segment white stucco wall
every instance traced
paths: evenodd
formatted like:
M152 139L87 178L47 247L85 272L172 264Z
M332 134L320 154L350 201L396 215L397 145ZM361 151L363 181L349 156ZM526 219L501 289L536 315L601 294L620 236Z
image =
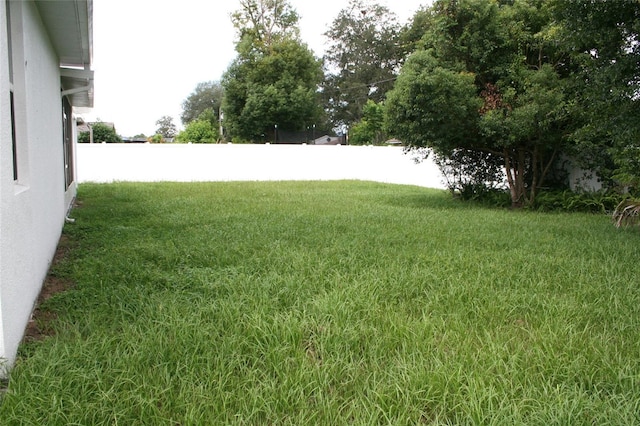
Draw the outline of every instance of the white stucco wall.
M601 181L594 172L575 166L574 166L569 168L569 185L572 191L580 191L593 192L603 190L603 185Z
M12 39L14 49L20 49L24 55L19 64L14 63L14 76L17 113L20 117L17 129L19 168L19 182L14 182L13 177L7 55L7 44L3 34L0 55L2 86L0 113L1 124L0 147L0 358L4 358L11 365L55 250L63 224L68 204L75 192L75 184L65 193L64 182L64 165L62 143L62 112L60 90L59 61L51 46L35 5L31 2L12 2L11 7L21 11L23 25L12 25L13 32L21 31L25 36ZM2 2L2 24L1 31L5 31L5 8Z
M8 63L6 59L8 56L7 40L4 34L0 37L0 78L3 78L0 82L0 286L4 278L3 258L4 248L2 241L4 241L4 204L7 174L10 166L11 157L7 158L7 144L11 139L11 130L7 125L10 121L10 115L9 90L6 80L8 73ZM2 358L6 352L4 334L4 324L2 312L2 291L0 287L0 377L4 376L4 369L2 366ZM0 2L0 31L5 31L7 23L6 10L5 5Z
M265 180L336 180L351 179L415 185L434 188L444 188L440 171L430 159L418 164L414 162L411 155L405 155L402 147L285 145L177 144L79 144L77 148L78 162L78 182L137 181L141 182L158 181L242 181Z

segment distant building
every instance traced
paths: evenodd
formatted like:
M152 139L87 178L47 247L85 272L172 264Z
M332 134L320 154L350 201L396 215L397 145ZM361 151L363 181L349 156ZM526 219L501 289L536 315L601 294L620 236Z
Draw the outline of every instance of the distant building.
M147 138L139 137L123 137L122 140L123 143L146 143L148 142Z
M312 142L316 145L338 145L343 144L343 138L339 136L334 136L324 135L316 139Z
M5 376L14 362L17 351L56 249L66 216L76 194L76 153L77 132L74 116L75 107L93 107L92 34L93 0L48 1L44 0L26 1L0 0L0 138L0 376Z
M90 127L98 122L85 122L82 118L78 118L77 121L77 130L78 134L85 132L89 132L90 131ZM112 122L99 122L99 123L104 125L114 130L115 132L115 124Z

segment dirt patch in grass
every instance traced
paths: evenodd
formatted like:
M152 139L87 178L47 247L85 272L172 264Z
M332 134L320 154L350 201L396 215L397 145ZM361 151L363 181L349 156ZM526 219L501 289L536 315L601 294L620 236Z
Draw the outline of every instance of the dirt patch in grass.
M46 278L44 282L33 312L25 330L24 342L28 342L39 341L54 334L54 330L50 325L57 317L56 312L46 309L41 308L42 304L52 297L73 287L73 283L70 279L58 277L52 272L59 263L66 259L72 248L72 243L67 235L62 234L57 247L53 260Z

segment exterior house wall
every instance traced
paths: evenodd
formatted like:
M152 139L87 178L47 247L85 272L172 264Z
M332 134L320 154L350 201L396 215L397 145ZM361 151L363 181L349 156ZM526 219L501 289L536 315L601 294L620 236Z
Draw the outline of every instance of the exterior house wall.
M576 191L595 192L603 189L603 185L601 181L593 171L586 170L574 164L568 167L569 173L569 186L572 191Z
M5 240L4 223L4 195L8 170L11 165L10 158L7 157L7 145L11 139L11 128L6 124L10 123L10 105L8 89L6 81L9 72L8 55L8 41L5 33L7 26L6 13L6 9L5 5L0 3L0 30L3 32L0 36L0 147L0 283L3 282L3 272L4 246L3 241ZM0 288L0 363L2 363L2 357L6 354L4 334L5 329L2 312L2 293ZM3 374L3 368L0 364L0 378Z
M1 68L0 139L0 362L4 359L4 368L0 368L0 377L13 364L16 352L55 251L68 207L75 195L76 187L75 182L65 190L62 132L62 100L60 92L60 62L51 44L37 8L33 2L11 2L11 23L11 44L14 55L13 63L18 179L14 181L11 123L8 47L6 36L6 8L3 0L0 7L1 25L0 64Z

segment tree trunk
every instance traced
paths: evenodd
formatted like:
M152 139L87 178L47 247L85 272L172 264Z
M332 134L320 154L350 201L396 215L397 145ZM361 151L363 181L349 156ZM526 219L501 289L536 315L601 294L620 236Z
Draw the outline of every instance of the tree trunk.
M503 154L505 165L505 174L506 174L510 192L512 205L512 208L518 209L522 207L522 193L520 187L520 182L522 179L517 169L518 165L514 165L512 161L511 154L508 149L504 149Z
M534 149L531 163L533 170L533 174L531 186L527 203L531 206L536 198L538 185L542 180L538 181L539 177L538 162L538 146L536 145Z

